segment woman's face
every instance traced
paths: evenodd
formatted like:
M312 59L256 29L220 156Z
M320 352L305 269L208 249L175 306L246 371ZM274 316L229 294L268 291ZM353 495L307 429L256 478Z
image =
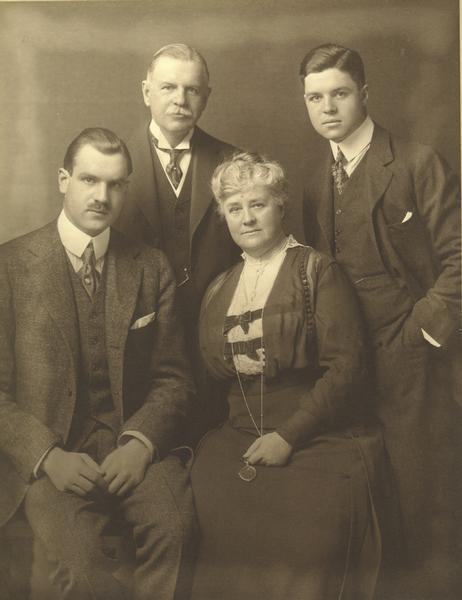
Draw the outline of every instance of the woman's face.
M278 205L265 186L255 186L251 189L231 195L222 204L223 212L231 235L236 244L248 254L255 258L259 258L279 242L284 233L282 226L284 211L283 207Z

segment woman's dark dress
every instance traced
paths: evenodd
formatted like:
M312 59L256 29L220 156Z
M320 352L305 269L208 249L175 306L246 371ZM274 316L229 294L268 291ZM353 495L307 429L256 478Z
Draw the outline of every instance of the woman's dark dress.
M210 371L215 377L230 380L228 422L208 433L199 446L192 472L192 482L201 532L201 542L192 594L193 600L327 600L334 599L363 600L372 599L381 558L381 539L379 525L383 451L381 438L373 426L366 425L362 405L363 347L354 301L339 269L333 261L308 247L289 247L265 305L262 320L265 357L264 378L264 432L276 431L295 448L289 463L283 467L256 466L258 476L251 482L242 481L237 474L243 465L242 456L257 436L241 393L234 369L231 350L224 331L224 322L243 267L241 263L215 280L204 298L200 325L202 353ZM253 416L260 415L260 376L240 377ZM249 354L255 353L255 344L249 345ZM301 283L308 270L307 286Z

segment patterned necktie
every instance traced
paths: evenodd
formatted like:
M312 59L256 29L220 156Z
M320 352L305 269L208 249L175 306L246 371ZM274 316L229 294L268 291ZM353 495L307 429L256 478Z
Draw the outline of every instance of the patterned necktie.
M183 174L181 168L179 164L179 160L183 153L187 151L186 149L168 149L159 147L158 140L153 135L152 137L153 143L157 149L161 151L169 154L170 158L169 163L166 165L165 170L171 182L175 189L177 189L181 181Z
M100 280L100 275L96 268L96 261L94 249L92 241L90 241L83 253L81 258L83 262L81 269L78 272L84 288L91 299L93 299L98 287Z
M170 160L166 167L166 172L170 179L175 189L177 189L181 181L183 174L178 161L180 157L184 152L184 150L172 149L162 149L162 151L168 152L170 156Z
M345 156L338 146L338 152L335 161L332 165L332 174L335 185L339 194L341 195L348 180L348 176L343 166L346 161Z

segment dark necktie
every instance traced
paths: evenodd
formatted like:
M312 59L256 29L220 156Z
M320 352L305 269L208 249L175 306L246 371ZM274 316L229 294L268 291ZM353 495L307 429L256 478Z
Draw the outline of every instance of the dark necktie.
M166 165L165 170L171 182L175 189L177 189L181 181L183 174L179 164L179 160L181 156L187 149L168 149L159 147L157 138L152 136L153 143L157 149L161 151L169 154L170 158L169 163Z
M81 257L83 262L81 269L78 272L84 288L91 299L93 299L98 287L100 279L100 275L96 268L96 259L93 244L91 241L85 249Z
M346 161L345 156L338 146L338 152L335 161L332 165L332 174L335 185L339 194L341 195L348 180L348 176L343 166Z

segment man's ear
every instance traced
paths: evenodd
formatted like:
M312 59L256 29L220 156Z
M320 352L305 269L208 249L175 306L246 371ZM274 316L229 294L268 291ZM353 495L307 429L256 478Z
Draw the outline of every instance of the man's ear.
M150 83L148 79L142 81L141 86L142 84L142 90L143 98L145 105L149 107L150 105Z
M68 185L70 177L71 177L69 173L66 169L62 168L60 168L58 172L58 181L59 191L64 194L67 192Z
M208 86L205 92L204 104L203 109L207 106L208 100L212 91L212 88Z
M368 98L368 86L366 83L362 88L360 92L361 99L364 106L368 105L367 104Z

